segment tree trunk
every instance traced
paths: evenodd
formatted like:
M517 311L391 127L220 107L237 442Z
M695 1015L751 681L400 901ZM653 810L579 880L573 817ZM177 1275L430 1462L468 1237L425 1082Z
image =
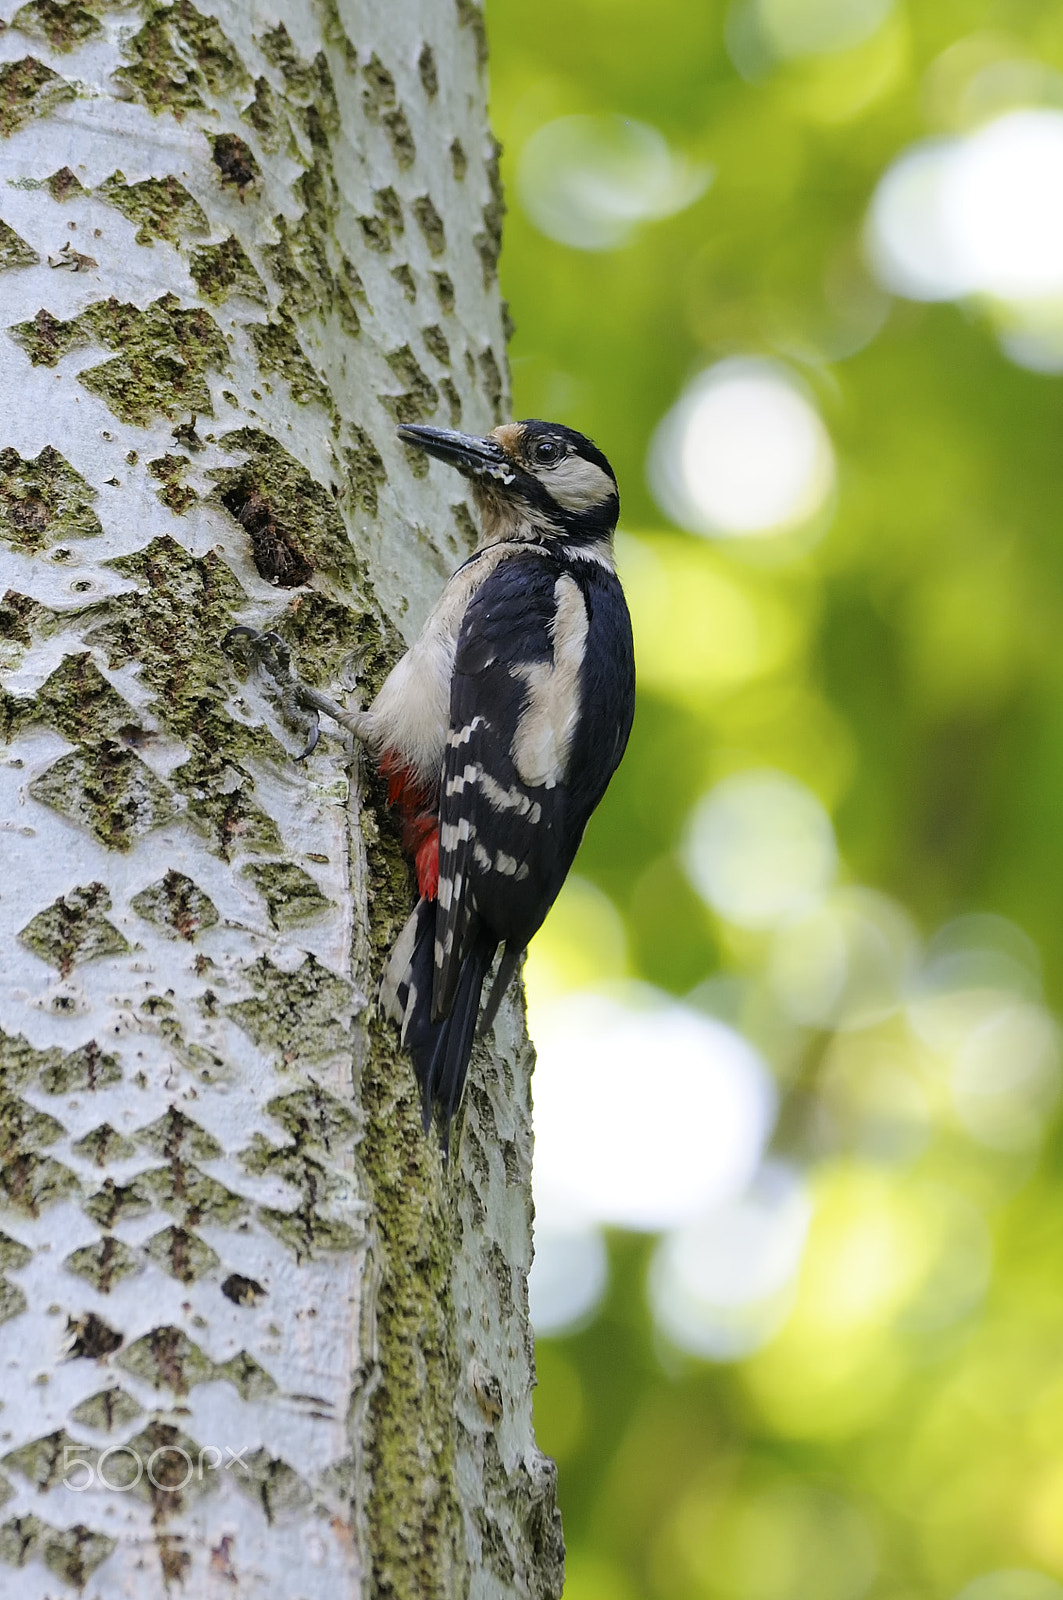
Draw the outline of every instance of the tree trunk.
M563 1561L552 1470L531 1436L529 1047L515 1006L477 1056L451 1168L421 1131L411 1068L372 1003L383 955L411 904L411 883L378 780L334 737L298 764L302 740L258 676L225 651L234 624L278 630L308 680L367 699L471 539L460 483L398 444L394 422L430 419L481 431L502 415L504 342L495 273L501 208L484 104L482 17L473 0L320 0L113 3L109 0L13 0L0 55L0 737L0 1203L0 1590L20 1600L81 1588L90 1596L280 1597L557 1595Z

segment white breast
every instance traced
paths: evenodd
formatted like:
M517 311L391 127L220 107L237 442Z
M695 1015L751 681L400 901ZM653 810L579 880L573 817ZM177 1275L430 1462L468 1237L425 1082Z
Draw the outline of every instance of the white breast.
M430 790L439 780L450 717L451 682L458 635L469 600L507 552L504 547L493 546L481 551L451 577L413 645L393 668L369 710L374 725L372 741L378 753L385 749L395 751L402 761Z

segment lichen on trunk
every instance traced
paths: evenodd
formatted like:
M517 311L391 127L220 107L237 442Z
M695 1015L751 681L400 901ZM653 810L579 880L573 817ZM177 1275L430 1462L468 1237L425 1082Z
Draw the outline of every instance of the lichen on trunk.
M410 907L411 884L379 782L336 737L299 762L299 733L225 641L234 625L276 629L306 678L337 693L370 696L470 539L469 508L395 439L396 420L490 427L504 408L504 331L495 275L502 204L484 102L482 15L473 0L297 4L8 0L0 12L0 493L0 940L0 1352L7 1374L0 1455L0 1585L6 1595L215 1593L318 1597L558 1595L562 1556L551 1472L531 1438L529 1050L516 1006L479 1053L452 1164L422 1132L410 1067L372 1003L383 955Z

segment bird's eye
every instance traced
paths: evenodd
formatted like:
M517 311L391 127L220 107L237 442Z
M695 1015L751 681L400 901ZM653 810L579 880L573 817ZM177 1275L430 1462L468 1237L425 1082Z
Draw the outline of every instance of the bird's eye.
M560 460L562 453L562 447L556 440L548 439L540 439L534 444L532 452L535 462L540 465L551 466L555 464Z

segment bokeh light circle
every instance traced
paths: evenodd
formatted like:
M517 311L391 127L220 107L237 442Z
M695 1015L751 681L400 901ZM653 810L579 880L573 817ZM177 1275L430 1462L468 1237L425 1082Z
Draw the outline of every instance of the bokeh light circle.
M925 142L902 153L881 178L869 208L866 238L872 267L883 286L908 298L927 301L980 297L1005 353L1018 364L1047 373L1063 370L1063 205L1063 111L1052 107L1025 107L1005 112L964 136Z
M768 769L736 774L721 781L701 799L690 817L684 848L685 867L695 888L718 914L737 925L752 928L767 928L814 903L830 884L837 868L837 850L831 820L818 798L794 777Z
M533 1175L537 1216L546 1226L605 1221L641 1230L676 1226L745 1188L757 1166L775 1115L776 1093L770 1073L756 1050L736 1030L648 989L629 986L612 993L581 993L541 1008L535 1022L536 1065L533 1088L536 1139Z
M1063 293L1063 153L1063 112L1046 108L1018 110L996 119L957 144L949 180L944 191L944 223L974 284L985 293L1012 300Z
M811 1215L811 1204L806 1187L799 1175L778 1163L767 1164L747 1191L661 1240L650 1271L650 1296L658 1324L675 1344L697 1355L719 1360L735 1360L762 1346L780 1326L789 1304L788 1291L799 1265Z
M649 472L651 486L662 508L679 524L698 532L727 537L764 536L786 532L808 523L827 502L834 484L834 457L829 435L815 408L784 368L766 361L738 358L719 363L695 380L660 424L650 449Z
M616 115L579 115L560 117L540 126L525 144L518 169L518 191L523 209L539 231L557 242L582 250L609 250L625 243L638 224L670 215L692 203L707 188L712 176L710 168L693 166L674 154L660 131L642 122Z

